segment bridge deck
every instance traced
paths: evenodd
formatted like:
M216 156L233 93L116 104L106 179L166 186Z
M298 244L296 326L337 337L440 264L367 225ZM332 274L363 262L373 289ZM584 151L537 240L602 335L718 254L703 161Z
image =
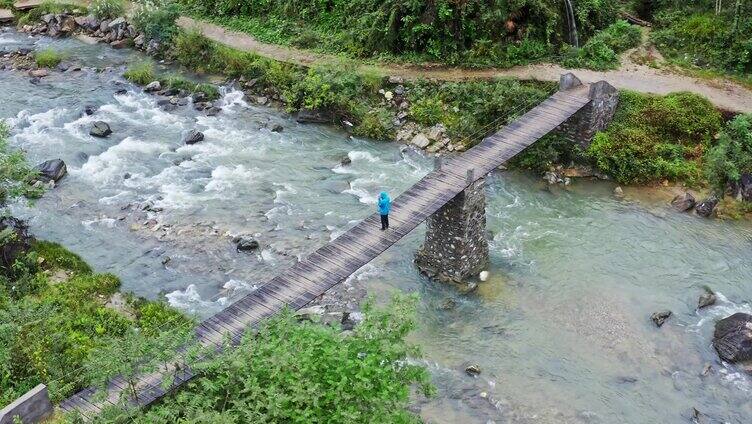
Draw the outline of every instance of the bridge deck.
M556 128L589 103L587 86L558 92L538 106L463 154L444 163L439 170L432 172L394 200L390 220L391 227L388 231L380 232L379 215L373 214L328 244L315 251L305 259L222 311L202 322L195 330L196 339L204 346L220 348L227 336L236 343L246 330L288 306L293 309L299 309L351 275L360 268L371 261L410 232L449 201L469 186L468 171L472 171L475 179L483 177ZM98 413L109 401L115 403L125 389L125 384L117 378L110 384L107 400L93 400L93 390L87 389L64 401L59 407L65 411L76 410L86 416ZM189 370L184 370L167 391L161 385L162 379L159 371L140 378L138 401L133 404L145 407L194 376Z

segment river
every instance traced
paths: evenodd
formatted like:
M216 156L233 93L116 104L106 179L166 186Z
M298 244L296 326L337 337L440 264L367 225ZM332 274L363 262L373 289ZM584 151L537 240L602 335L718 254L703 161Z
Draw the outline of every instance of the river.
M428 423L687 423L694 408L720 422L745 423L752 422L752 381L737 369L720 364L710 342L715 320L737 311L750 311L750 223L701 219L669 210L665 199L646 190L626 189L626 199L615 199L610 183L577 181L572 186L546 189L536 176L507 171L488 177L488 226L492 233L490 280L466 297L449 287L428 281L417 273L411 258L421 242L423 229L416 230L349 281L383 300L395 289L420 294L419 327L410 338L421 347L440 393L433 399L416 401L416 409ZM187 106L168 113L158 108L155 99L121 78L125 65L147 59L136 52L87 45L74 40L36 39L7 30L0 33L0 50L21 46L48 47L67 53L70 62L87 64L81 71L54 72L36 85L22 72L0 71L0 116L12 126L11 145L26 150L32 163L60 157L68 164L69 175L31 207L16 204L13 212L28 219L36 236L56 241L78 253L99 272L112 272L123 280L123 290L153 299L163 295L176 307L205 317L371 213L375 196L384 188L396 196L431 170L432 159L401 145L357 139L328 126L301 125L277 110L248 105L231 87L223 90L221 114L209 118ZM252 233L262 244L255 254L236 253L231 236ZM105 140L89 137L88 128L95 119L109 122L115 133ZM720 294L717 306L695 311L697 299L707 285ZM193 128L205 132L206 140L190 147L181 143L182 135ZM665 308L675 312L666 325L657 330L648 316ZM464 367L477 363L483 372L477 379L465 375ZM88 104L98 108L92 117L82 113ZM271 124L282 124L283 132L270 132ZM455 308L445 308L448 299L455 300ZM346 155L353 164L339 165ZM703 376L707 363L713 369Z

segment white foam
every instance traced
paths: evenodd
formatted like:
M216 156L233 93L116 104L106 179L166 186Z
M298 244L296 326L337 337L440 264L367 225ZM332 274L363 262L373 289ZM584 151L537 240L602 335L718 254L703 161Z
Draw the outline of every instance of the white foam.
M369 178L358 178L350 182L350 188L343 191L344 194L350 194L355 196L359 199L360 203L367 204L376 204L379 188L376 180Z
M348 157L354 162L362 161L366 161L371 163L375 163L380 161L380 159L374 156L370 152L364 151L352 151L348 153Z
M158 155L166 150L166 145L146 142L133 137L127 137L119 143L109 148L104 152L99 155L91 156L85 164L79 170L71 169L71 173L75 174L85 180L95 183L107 183L121 179L123 174L127 172L133 172L134 168L139 169L139 162L146 156L158 157Z
M250 170L241 164L233 167L225 166L223 165L219 166L212 171L210 182L205 187L205 191L209 191L224 192L236 189L235 185L246 185L253 181L257 174L254 170Z
M196 287L194 284L190 284L185 290L176 290L166 295L169 305L173 307L191 314L205 313L208 309L209 311L217 305L223 306L227 301L227 297L222 297L213 302L203 300Z
M106 228L115 228L117 220L112 218L99 218L101 219L87 220L81 222L83 226L87 229L91 230L95 226L100 226Z

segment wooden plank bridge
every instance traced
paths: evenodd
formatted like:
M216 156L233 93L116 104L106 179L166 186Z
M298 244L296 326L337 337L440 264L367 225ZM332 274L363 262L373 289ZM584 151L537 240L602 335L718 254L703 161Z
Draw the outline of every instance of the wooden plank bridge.
M538 106L466 152L447 161L394 200L390 218L390 230L381 232L379 214L373 214L328 244L311 253L308 257L225 309L202 322L195 330L196 339L206 347L220 347L228 337L236 344L247 329L287 307L298 310L344 280L405 236L476 180L483 177L559 126L590 103L589 86L580 86L564 91L558 91ZM95 389L87 389L64 401L59 407L64 411L77 411L86 417L96 415L109 403L117 403L122 393L127 392L127 385L121 378L110 382L106 399L102 400L93 396ZM175 375L172 386L166 389L162 387L163 373L157 372L139 378L139 398L131 403L135 406L147 406L195 376L185 368Z

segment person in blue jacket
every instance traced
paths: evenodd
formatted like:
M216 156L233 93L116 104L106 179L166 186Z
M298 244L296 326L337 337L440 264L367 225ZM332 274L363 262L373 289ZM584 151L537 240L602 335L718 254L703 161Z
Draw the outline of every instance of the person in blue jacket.
M381 222L382 226L381 230L384 231L389 228L389 218L388 216L391 209L391 200L389 196L386 192L381 192L379 196L378 203L378 210L381 216Z

